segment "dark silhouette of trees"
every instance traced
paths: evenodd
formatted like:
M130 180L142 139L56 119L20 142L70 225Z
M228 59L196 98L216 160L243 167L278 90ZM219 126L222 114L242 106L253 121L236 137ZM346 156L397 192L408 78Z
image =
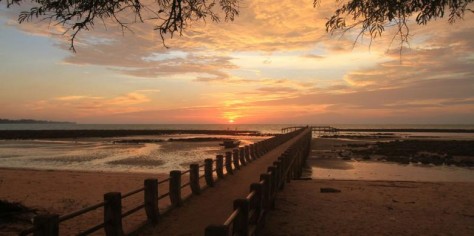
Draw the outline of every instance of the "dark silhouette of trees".
M223 14L225 21L232 21L239 13L239 4L242 0L103 0L0 0L6 2L8 8L14 5L28 5L30 10L21 12L18 19L20 23L38 18L48 20L52 23L64 25L71 37L71 48L74 52L74 40L79 31L91 29L98 22L111 21L121 26L122 30L128 29L129 24L151 20L155 23L155 30L158 30L163 40L165 35L172 37L176 33L181 34L193 21L205 21L209 19L214 22L219 22ZM401 44L407 43L410 35L408 23L411 16L416 16L415 20L417 24L426 25L429 21L448 16L449 23L455 23L458 19L462 19L466 11L473 12L468 6L473 0L336 0L339 6L332 16L327 20L326 27L327 31L333 33L339 30L343 32L360 27L359 36L369 35L371 40L381 36L387 27L396 27L397 31L396 36L400 38ZM314 0L314 7L317 7L322 0Z
M188 24L194 21L205 20L210 18L213 22L219 22L220 20L218 13L223 12L226 20L232 21L238 13L238 4L241 0L152 0L148 1L144 0L16 0L6 0L8 6L32 3L35 5L27 11L22 11L19 15L18 20L20 23L38 18L49 21L51 23L64 25L71 37L71 48L74 52L74 40L80 31L92 29L94 24L101 21L105 26L105 21L111 21L118 24L124 30L128 29L128 25L134 23L149 20L156 22L154 30L158 30L162 38L167 34L171 37L176 33L181 34Z
M400 44L408 43L410 33L408 24L410 17L415 16L415 22L420 25L426 25L429 21L448 16L449 23L454 23L458 20L463 18L466 11L474 13L474 11L467 6L474 1L474 0L350 0L346 1L340 0L336 0L341 4L331 17L327 20L326 27L327 31L333 33L339 30L344 32L360 26L358 38L366 34L370 36L371 41L377 37L381 36L387 27L395 27L397 31L394 37L398 36L400 40ZM316 6L323 0L314 0L314 6Z

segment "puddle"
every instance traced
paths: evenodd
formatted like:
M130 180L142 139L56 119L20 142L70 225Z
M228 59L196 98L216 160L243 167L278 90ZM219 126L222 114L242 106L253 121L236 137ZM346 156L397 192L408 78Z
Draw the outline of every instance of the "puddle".
M442 166L437 166L413 164L404 165L400 164L382 162L360 161L347 161L334 159L330 160L313 160L309 160L310 169L309 175L314 179L327 179L350 180L376 180L399 181L416 181L439 182L474 182L474 168L470 167Z

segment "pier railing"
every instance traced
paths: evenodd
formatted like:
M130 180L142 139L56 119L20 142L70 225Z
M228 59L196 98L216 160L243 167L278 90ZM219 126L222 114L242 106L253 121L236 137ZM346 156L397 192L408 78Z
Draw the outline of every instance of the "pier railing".
M329 126L309 126L310 130L311 128L311 131L319 134L323 133L324 134L328 133L331 134L335 134L340 133L338 132L342 130L340 129ZM292 126L290 127L286 127L281 129L282 134L283 133L286 133L301 129L305 128L309 128L308 127L308 126Z
M308 132L290 147L268 168L267 172L261 174L259 182L250 185L250 193L244 198L234 200L233 206L234 210L226 220L223 219L224 223L220 225L209 225L205 230L205 236L227 236L231 235L246 236L258 235L264 224L266 213L275 207L275 200L277 192L284 188L285 183L289 183L292 178L300 178L302 173L302 168L309 153L311 138L311 132L307 131Z
M275 148L301 133L303 129L278 135L271 138L235 149L231 152L227 152L223 155L217 155L215 159L205 159L204 164L191 164L189 169L185 171L177 170L170 171L168 178L161 180L154 178L144 180L144 186L126 193L112 192L104 194L103 201L96 204L61 216L57 214L45 214L36 216L33 220L33 226L21 232L20 235L42 235L55 236L59 235L59 228L61 224L82 215L90 213L99 209L103 209L103 221L86 229L82 229L74 235L89 235L103 229L106 235L125 235L122 224L125 218L144 209L146 214L143 224L137 227L132 233L142 228L147 224L156 225L160 217L167 212L182 205L183 200L182 193L183 188L190 188L192 195L199 195L206 187L214 187L215 181L233 173ZM275 185L269 190L269 185L278 179L270 179L276 174L276 170L262 176L262 181L254 186L254 190L245 201L251 202L252 209L256 209L257 206L261 207L260 201L268 203L269 199L273 199ZM143 202L123 212L122 207L123 200L137 194L143 194ZM169 199L172 205L161 212L159 208L159 200ZM245 206L238 205L247 203L237 203L239 211L235 215L242 219ZM168 191L159 195L158 186L166 183L169 187ZM293 166L300 161L286 157L284 166L288 166L290 159ZM259 207L259 211L251 211L253 219L262 212ZM292 148L284 155L293 156ZM182 183L185 175L189 176L188 182ZM296 170L291 171L287 170L287 174L293 176ZM201 179L205 179L205 186L201 186ZM281 187L281 180L278 180L278 186Z

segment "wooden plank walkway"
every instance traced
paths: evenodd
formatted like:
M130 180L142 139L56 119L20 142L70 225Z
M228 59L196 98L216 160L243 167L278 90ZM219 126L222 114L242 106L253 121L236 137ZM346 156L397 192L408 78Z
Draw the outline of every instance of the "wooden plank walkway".
M271 166L286 149L309 130L300 134L254 161L238 170L234 171L234 175L228 175L223 179L216 182L215 187L206 189L200 196L193 196L179 208L175 209L161 219L159 224L153 228L151 226L142 231L141 235L204 235L204 231L207 226L211 224L222 224L233 211L233 200L244 197L249 193L249 188L251 183L259 182L260 174L266 172L268 166Z

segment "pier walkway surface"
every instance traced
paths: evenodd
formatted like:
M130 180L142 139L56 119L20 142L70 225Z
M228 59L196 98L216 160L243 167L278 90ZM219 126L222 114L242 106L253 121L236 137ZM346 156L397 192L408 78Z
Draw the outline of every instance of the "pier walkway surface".
M233 211L233 201L238 198L244 198L249 192L250 184L258 182L261 174L266 172L267 167L272 165L285 150L298 139L309 131L305 131L257 159L243 167L239 170L235 170L233 175L228 175L223 179L216 182L214 187L208 188L198 196L194 196L184 202L182 206L170 212L166 217L162 217L159 224L154 227L148 227L141 232L141 235L204 235L204 231L207 226L213 224L222 224Z

